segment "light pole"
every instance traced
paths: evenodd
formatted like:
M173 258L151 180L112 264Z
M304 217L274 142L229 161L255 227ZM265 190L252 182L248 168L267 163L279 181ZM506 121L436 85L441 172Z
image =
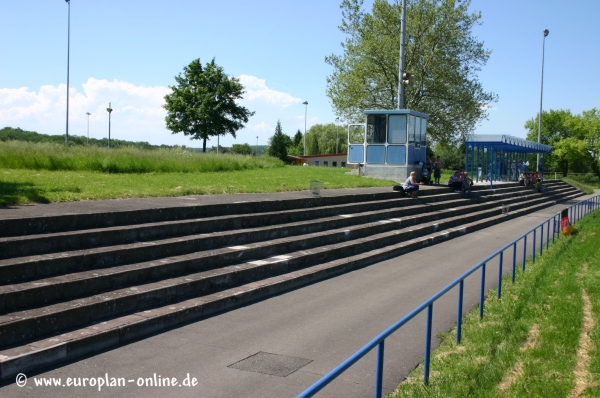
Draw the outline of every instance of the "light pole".
M545 29L543 33L543 40L542 63L541 83L540 104L539 118L538 135L538 143L542 142L541 141L542 119L542 109L543 87L543 82L544 62L545 40L549 33L549 29ZM537 155L537 164L536 169L539 173L540 157L539 152Z
M258 156L258 142L259 136L256 136L257 141L256 144L256 148L255 153L256 151L255 155Z
M336 119L336 154L339 153L339 148L338 150L339 144L339 125L338 125L340 120L338 116Z
M68 139L69 117L69 67L70 45L70 0L65 0L68 5L68 45L67 68L67 78L66 113L66 133L65 144L68 145Z
M305 123L304 140L304 155L305 157L307 153L306 148L306 125L307 111L307 107L308 103L309 102L305 101L303 103L305 106Z
M401 24L400 47L399 74L398 99L397 105L397 109L403 109L404 103L404 84L405 52L405 46L406 24L406 0L402 0Z
M89 116L92 114L88 112L86 112L86 114L88 117L87 135L87 144L89 147Z
M107 112L109 113L108 138L108 148L110 148L110 141L111 133L110 135L111 127L111 114L113 110L111 107L111 103L109 101L109 107L107 108Z

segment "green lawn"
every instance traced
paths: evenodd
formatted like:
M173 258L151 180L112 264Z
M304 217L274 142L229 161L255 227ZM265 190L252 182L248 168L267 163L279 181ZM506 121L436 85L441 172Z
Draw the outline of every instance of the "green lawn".
M256 169L207 173L159 173L107 173L91 171L58 171L19 169L0 169L0 205L4 205L121 198L171 196L198 194L247 193L256 192L273 192L306 190L310 189L310 179L323 181L323 189L366 187L383 187L396 185L391 181L361 177L354 175L345 175L350 169L294 166L285 166L272 169Z
M596 211L576 224L581 233L572 237L562 237L533 264L528 261L525 273L519 272L515 285L510 283L510 277L504 278L502 300L496 299L496 292L490 292L485 304L485 317L479 320L477 308L465 317L461 345L455 343L455 329L443 335L443 344L432 352L429 385L423 386L423 367L419 366L391 397L560 397L575 396L600 397L600 232L600 212Z
M574 175L567 177L562 177L562 180L582 191L586 193L586 194L590 194L594 192L594 189L600 189L600 181L597 177L590 174L585 175Z

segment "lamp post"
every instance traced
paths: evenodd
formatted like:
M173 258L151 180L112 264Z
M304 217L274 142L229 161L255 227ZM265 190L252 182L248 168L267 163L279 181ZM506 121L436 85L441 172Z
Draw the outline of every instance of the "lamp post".
M404 103L404 78L405 70L404 72L405 64L405 46L406 24L406 0L402 0L401 24L400 47L399 74L398 98L397 107L399 109L403 109Z
M336 154L339 153L339 148L338 150L339 144L339 125L338 125L340 120L338 116L336 119Z
M307 111L307 107L308 103L309 102L305 101L303 103L305 106L305 123L304 140L304 155L305 157L307 153L306 148L306 125Z
M68 140L69 118L69 67L70 45L70 0L65 0L68 5L68 44L67 67L67 82L66 105L66 133L65 144L68 145Z
M256 142L256 146L255 155L258 156L258 142L259 136L256 136L257 141Z
M109 107L106 109L109 114L108 137L108 148L110 148L110 141L111 133L110 135L111 127L111 114L113 110L111 107L111 103L109 101Z
M87 134L87 144L89 147L89 116L92 114L88 112L86 112L86 114L88 117Z
M543 82L544 62L545 40L549 33L548 29L543 30L543 40L542 63L541 83L540 104L539 118L538 135L538 143L541 143L542 117L542 109L543 87ZM537 164L536 169L539 173L540 157L539 152L537 155Z

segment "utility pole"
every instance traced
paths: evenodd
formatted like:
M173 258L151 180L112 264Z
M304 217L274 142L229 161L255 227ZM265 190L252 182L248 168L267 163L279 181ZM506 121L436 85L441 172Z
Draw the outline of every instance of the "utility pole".
M404 70L405 64L405 45L406 23L406 0L402 0L401 26L400 45L399 77L398 98L397 109L403 109L404 105L404 84L405 74Z
M541 82L540 105L539 117L538 136L538 143L541 143L542 120L542 108L543 88L543 84L544 62L545 40L549 33L549 29L545 29L543 33L544 34L543 39L542 65ZM536 169L539 173L540 155L538 152L537 157L537 162ZM543 180L543 175L542 178Z

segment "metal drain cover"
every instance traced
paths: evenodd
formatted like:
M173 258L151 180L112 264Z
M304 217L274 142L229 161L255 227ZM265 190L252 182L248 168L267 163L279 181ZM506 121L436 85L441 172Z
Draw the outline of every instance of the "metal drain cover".
M237 369L276 376L285 377L310 363L312 360L275 354L263 352L259 352L244 359L228 366L228 367Z

